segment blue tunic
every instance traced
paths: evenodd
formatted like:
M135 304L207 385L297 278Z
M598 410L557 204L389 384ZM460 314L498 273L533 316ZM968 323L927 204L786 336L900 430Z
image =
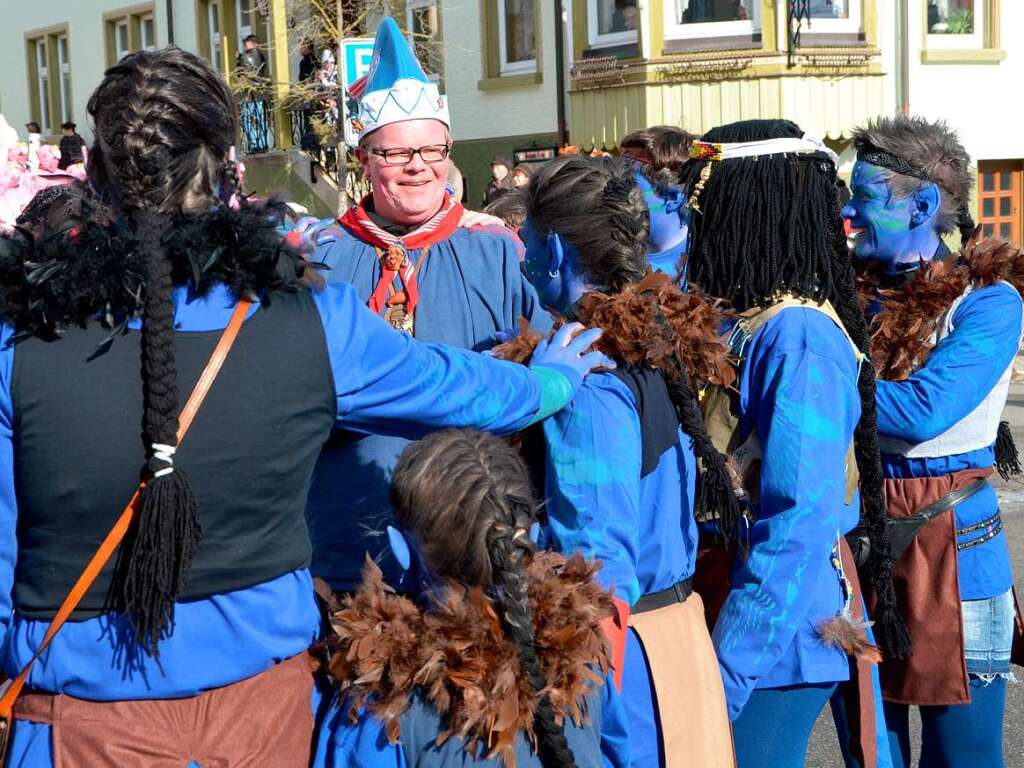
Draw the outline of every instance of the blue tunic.
M735 558L731 590L712 633L723 677L730 720L738 717L753 689L848 680L850 672L845 652L822 644L817 629L819 623L838 614L843 606L839 577L829 559L838 537L857 525L859 501L846 505L846 457L861 410L857 388L858 364L846 335L830 318L813 308L789 307L771 319L752 336L740 375L740 419L743 438L755 429L763 458L760 473L760 497L755 522L741 531L740 546L749 548L748 556Z
M419 301L415 314L415 335L418 340L480 351L494 346L496 332L514 328L521 316L544 328L551 321L539 306L535 292L519 270L521 243L512 232L503 228L457 229L450 237L432 245L418 272ZM398 569L387 549L385 529L391 518L388 490L393 469L407 441L393 437L340 434L324 450L315 473L307 510L314 548L312 571L338 590L352 590L359 584L365 555L369 551L381 566L387 581L398 583ZM327 264L327 281L352 283L364 303L368 301L382 273L375 249L336 224L321 233L313 260ZM419 261L421 250L410 251L411 262Z
M969 292L952 315L953 331L938 343L923 366L902 382L879 381L877 387L879 433L913 443L920 443L941 435L974 410L987 397L1016 355L1024 309L1018 292L1008 284L1000 283ZM957 552L961 599L967 600L989 598L1006 592L1013 583L1006 535L997 535L988 542ZM883 468L886 478L936 477L967 469L992 467L994 460L994 445L957 455L931 458L912 458L883 454ZM957 528L968 527L994 516L999 509L995 490L989 487L957 506L955 512ZM960 538L965 542L985 534L984 529Z
M126 662L124 649L116 640L121 620L113 614L66 624L31 672L28 687L100 701L186 697L250 677L306 649L317 638L321 624L308 570L302 569L249 588L176 605L174 634L161 642L160 666L145 652ZM333 285L313 297L325 330L327 355L334 378L338 426L362 433L375 432L416 438L434 428L475 427L502 433L517 431L561 406L568 398L565 376L547 369L533 369L439 346L418 344L371 315L350 285ZM10 381L18 347L0 348L0 631L4 632L3 672L16 675L38 645L49 622L24 618L14 610L11 597L17 548L17 497L14 476L15 423ZM225 288L219 286L203 297L190 296L185 288L174 289L177 332L224 329L236 303ZM49 768L49 726L21 722L15 730L9 766ZM0 344L10 340L11 328L0 325Z
M694 574L697 548L697 529L692 507L696 472L691 440L680 431L676 443L662 454L655 470L641 478L642 456L641 426L634 395L620 379L610 374L596 374L588 378L565 409L543 423L546 446L545 481L550 534L553 546L566 554L576 551L604 562L597 579L631 606L642 596L666 589ZM626 715L624 722L605 722L604 727L629 734L631 765L656 766L659 762L659 732L649 669L637 634L629 629L621 693Z

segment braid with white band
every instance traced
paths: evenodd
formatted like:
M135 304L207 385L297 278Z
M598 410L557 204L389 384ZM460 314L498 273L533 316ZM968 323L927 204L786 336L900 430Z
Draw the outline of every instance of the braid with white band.
M152 459L162 462L168 466L155 471L154 470L153 477L162 477L174 472L173 457L176 451L176 446L158 443L151 444L152 455Z

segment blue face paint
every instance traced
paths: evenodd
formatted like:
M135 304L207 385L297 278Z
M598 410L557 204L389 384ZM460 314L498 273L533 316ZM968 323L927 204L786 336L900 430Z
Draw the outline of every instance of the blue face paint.
M543 306L562 313L578 300L587 289L579 274L578 255L574 247L554 234L540 234L528 216L520 232L527 252L521 269L536 290Z
M674 186L659 191L650 181L642 171L638 169L634 173L637 184L642 192L648 209L650 221L650 234L648 240L648 251L653 254L661 253L672 249L684 254L689 227L689 211L686 201L686 197L682 190Z
M919 193L900 199L895 195L881 168L867 162L857 161L854 166L850 185L851 199L842 212L843 217L850 220L853 231L852 237L857 257L863 260L880 262L893 272L903 271L933 257L941 240L935 223L940 193L935 185L930 185Z

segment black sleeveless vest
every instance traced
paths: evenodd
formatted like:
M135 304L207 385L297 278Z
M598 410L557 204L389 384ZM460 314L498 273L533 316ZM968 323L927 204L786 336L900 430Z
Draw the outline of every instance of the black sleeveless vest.
M180 600L194 600L251 586L308 565L311 552L303 511L315 460L336 419L335 391L321 320L308 292L279 293L247 320L174 460L188 474L199 504L202 539ZM15 479L18 508L18 550L13 599L18 611L32 619L50 619L86 563L114 523L137 486L143 464L140 333L119 336L105 352L97 354L97 346L108 332L96 324L88 329L69 329L59 341L24 340L15 349L11 391L14 407ZM222 332L175 333L180 405L185 402ZM94 617L105 609L114 564L110 562L74 614L76 620Z
M620 364L611 373L629 388L634 396L640 421L642 448L641 478L646 477L656 469L663 454L678 443L679 418L671 399L663 374L653 368Z

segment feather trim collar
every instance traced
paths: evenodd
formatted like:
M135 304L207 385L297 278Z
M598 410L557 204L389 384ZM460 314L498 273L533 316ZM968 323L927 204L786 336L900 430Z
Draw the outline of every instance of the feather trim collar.
M979 288L1006 281L1024 296L1024 251L1003 240L982 238L977 231L956 259L929 262L896 288L879 288L877 276L869 274L862 279L861 291L865 301L870 302L876 297L881 297L882 308L871 321L871 356L879 378L896 381L905 379L925 362L934 345L934 335L940 319L969 286Z
M431 610L425 611L410 599L398 595L383 581L380 569L368 559L360 588L332 616L333 637L327 641L333 655L329 667L354 719L363 708L384 723L389 740L394 744L400 737L401 718L417 692L441 715L446 728L438 737L439 744L457 735L472 755L482 748L491 756L501 756L507 766L515 765L514 743L520 731L535 745L533 729L537 696L520 671L516 646L506 635L494 605L480 588L469 590L452 583ZM587 720L586 696L603 683L610 666L609 647L599 623L612 614L612 597L593 580L600 566L577 555L570 557L543 551L535 556L527 571L538 653L555 717L581 724Z

